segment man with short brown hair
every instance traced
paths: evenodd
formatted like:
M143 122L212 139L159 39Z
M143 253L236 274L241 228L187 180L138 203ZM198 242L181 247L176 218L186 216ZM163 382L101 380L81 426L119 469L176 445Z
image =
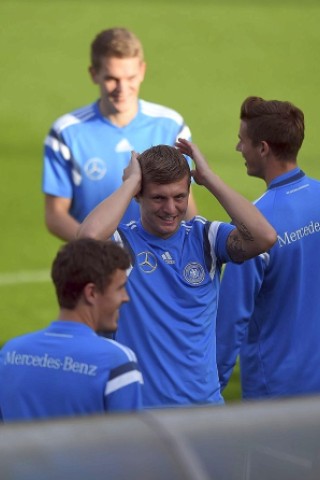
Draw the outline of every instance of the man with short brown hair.
M289 101L267 100L260 97L250 96L241 105L239 136L236 150L242 154L248 175L264 180L267 189L254 204L274 227L278 235L276 244L266 252L242 265L227 264L222 280L217 319L217 361L222 390L227 385L238 356L240 360L242 394L244 399L255 399L320 393L320 377L319 373L320 355L320 324L319 320L320 304L319 288L320 274L320 182L307 176L299 167L297 157L304 138L304 113Z
M139 99L139 91L145 76L146 66L141 42L133 33L124 28L113 28L100 32L93 41L91 47L91 63L89 70L92 81L99 88L99 97L98 101L63 116L54 123L45 141L45 149L43 179L43 191L45 195L45 221L50 232L66 241L73 239L81 222L92 209L121 185L123 169L127 166L130 160L131 151L142 151L154 145L162 143L173 145L179 136L189 139L191 134L181 115L170 108L147 101ZM122 219L126 223L139 218L139 205L132 199ZM187 216L191 219L196 213L196 206L191 194Z
M115 411L129 411L141 409L141 386L143 382L135 354L131 349L114 341L100 337L95 333L99 330L116 331L120 306L130 300L126 290L126 270L130 264L129 254L115 243L86 238L69 242L60 249L53 263L51 272L60 309L58 318L43 330L18 337L7 342L0 352L0 420L9 421L43 419L94 414Z
M95 208L80 226L79 235L103 239L111 238L127 247L131 253L131 267L128 271L128 291L132 302L122 307L116 339L136 350L144 378L143 401L145 407L170 406L223 403L217 371L216 356L215 322L221 269L224 262L242 262L270 248L276 239L275 231L251 203L229 187L212 171L196 146L181 138L175 147L164 145L154 146L138 155L133 152L130 164L124 172L124 180L120 188ZM199 215L188 221L183 221L188 205L191 172L195 181L206 188L221 203L236 225L216 221L209 221ZM128 204L134 196L140 204L141 218L127 225L119 223ZM192 158L195 163L195 170L190 171L185 155ZM135 323L129 322L128 318L135 318Z

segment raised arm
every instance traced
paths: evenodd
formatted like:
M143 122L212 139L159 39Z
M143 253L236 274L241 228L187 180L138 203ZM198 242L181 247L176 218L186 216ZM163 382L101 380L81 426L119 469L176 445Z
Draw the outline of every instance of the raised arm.
M185 217L186 220L190 220L191 219L198 214L198 211L195 199L192 191L192 187L190 187L190 191L189 195L188 206L187 211Z
M195 169L192 173L194 179L198 184L206 187L217 199L229 215L236 228L231 233L228 238L227 249L232 260L236 262L241 262L257 255L271 248L277 238L275 230L253 204L246 199L223 182L210 168L207 162L196 145L184 139L179 139L176 145L182 153L191 157L195 163Z
M130 163L124 171L122 184L113 194L109 196L96 207L83 221L78 230L77 237L89 237L102 240L110 238L117 228L121 219L127 208L131 200L139 193L141 186L141 169L135 152L132 152Z

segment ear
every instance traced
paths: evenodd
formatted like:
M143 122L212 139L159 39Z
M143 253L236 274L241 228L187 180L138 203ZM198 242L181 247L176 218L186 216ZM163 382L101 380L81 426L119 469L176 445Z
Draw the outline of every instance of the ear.
M139 192L138 194L134 196L135 201L138 203L140 203L141 194Z
M90 283L86 284L83 290L83 297L86 302L92 305L95 301L96 295L96 287L94 283Z
M97 80L96 77L98 72L97 71L93 66L89 66L88 69L89 74L93 83L97 84Z
M269 144L265 141L261 141L260 144L260 152L261 156L265 157L266 156L270 153L270 148Z
M141 83L144 80L146 71L146 66L147 68L146 62L141 62L141 67L140 65L141 71L140 70L141 76Z

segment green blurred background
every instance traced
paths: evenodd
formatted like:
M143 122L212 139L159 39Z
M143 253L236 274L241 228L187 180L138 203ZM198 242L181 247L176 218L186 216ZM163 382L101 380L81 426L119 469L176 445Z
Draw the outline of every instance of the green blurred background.
M315 0L294 1L290 0L267 1L213 0L118 0L114 1L102 0L0 0L0 77L1 87L0 120L1 184L0 345L10 337L43 327L56 316L57 310L53 288L49 280L48 269L60 243L47 232L44 225L43 196L41 192L42 157L43 141L52 122L60 115L95 100L98 94L87 73L89 62L89 45L96 33L108 27L123 26L133 30L143 41L148 68L141 92L142 98L170 106L182 114L191 128L194 140L201 148L215 170L224 180L252 201L266 188L261 181L247 177L242 157L235 152L239 122L240 103L249 95L258 95L268 99L290 100L304 110L306 121L306 137L300 156L300 166L311 175L318 177L318 153L320 62L320 3ZM194 191L201 214L211 219L229 220L218 204L199 186ZM239 399L238 368L226 393L227 400Z

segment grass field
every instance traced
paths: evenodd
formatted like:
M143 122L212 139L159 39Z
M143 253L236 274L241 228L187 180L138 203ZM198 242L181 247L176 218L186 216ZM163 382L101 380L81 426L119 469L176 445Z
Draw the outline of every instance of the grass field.
M0 62L1 84L0 135L1 153L1 197L0 332L0 345L9 338L44 326L55 317L57 311L53 290L47 273L60 242L47 233L43 219L43 197L41 191L42 147L44 138L52 122L60 115L94 100L98 93L88 77L89 44L98 31L111 26L125 26L135 31L144 43L148 70L141 94L143 98L171 106L181 112L191 128L194 141L200 146L215 170L232 186L253 201L264 189L262 181L247 178L241 157L234 149L237 139L240 103L249 95L291 100L303 109L306 119L306 138L300 157L300 165L311 175L319 177L318 163L320 59L320 4L315 0L294 1L282 0L261 3L253 0L201 0L197 2L185 0L120 0L114 1L104 0L34 0L8 1L0 0ZM196 187L195 192L200 212L211 219L228 220L218 204L200 187ZM239 397L237 371L225 397L232 399Z

